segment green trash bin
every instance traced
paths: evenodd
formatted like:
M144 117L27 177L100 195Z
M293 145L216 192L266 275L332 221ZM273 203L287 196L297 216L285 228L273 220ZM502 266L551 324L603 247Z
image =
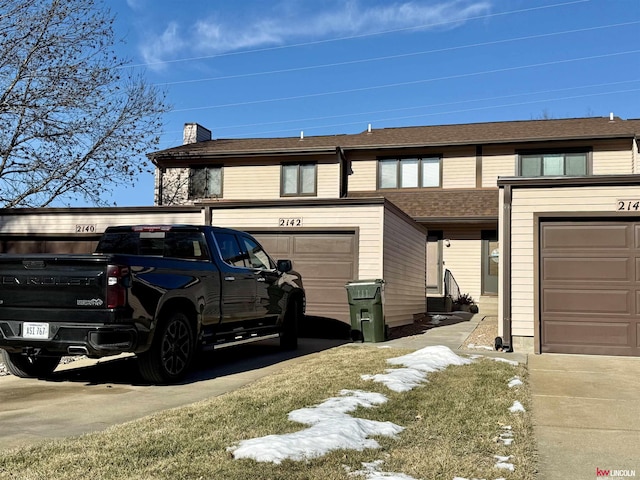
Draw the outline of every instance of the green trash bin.
M349 282L346 286L350 309L351 331L351 337L354 341L373 342L381 342L386 340L387 336L387 328L385 323L383 306L384 296L384 280L380 279L373 280L362 280Z

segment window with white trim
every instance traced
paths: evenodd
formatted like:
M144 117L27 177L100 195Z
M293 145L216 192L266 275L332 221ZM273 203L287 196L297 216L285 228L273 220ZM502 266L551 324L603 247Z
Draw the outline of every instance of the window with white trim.
M441 157L423 157L421 158L380 159L378 163L378 188L383 189L441 187Z

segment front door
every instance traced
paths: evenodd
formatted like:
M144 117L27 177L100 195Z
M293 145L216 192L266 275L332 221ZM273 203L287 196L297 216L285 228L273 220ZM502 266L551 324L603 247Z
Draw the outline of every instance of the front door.
M499 244L496 230L482 230L482 291L483 295L498 295L498 272L499 250Z

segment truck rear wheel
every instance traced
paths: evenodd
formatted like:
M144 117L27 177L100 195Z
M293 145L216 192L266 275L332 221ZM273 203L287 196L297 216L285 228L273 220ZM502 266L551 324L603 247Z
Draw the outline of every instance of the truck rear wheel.
M174 312L164 321L160 322L150 349L146 352L138 355L138 360L140 373L145 380L151 383L169 383L177 381L185 375L189 368L194 357L195 346L193 329L189 317L181 312Z
M18 377L25 378L44 378L50 375L58 365L61 359L61 356L28 356L17 353L12 353L2 350L2 360L10 373Z

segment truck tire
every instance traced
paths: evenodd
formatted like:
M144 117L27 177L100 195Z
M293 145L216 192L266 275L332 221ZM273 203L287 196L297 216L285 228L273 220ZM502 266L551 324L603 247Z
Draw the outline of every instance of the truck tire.
M2 360L10 373L18 377L25 378L47 378L55 369L61 360L61 356L39 356L31 357L17 353L12 353L2 350Z
M292 298L289 302L284 318L282 330L280 334L280 346L282 350L295 350L298 346L298 326L302 316L302 307L299 298Z
M151 346L148 351L138 355L139 371L144 380L154 384L173 383L185 376L193 360L195 352L195 345L193 329L189 317L181 312L173 312L166 320L159 323Z

